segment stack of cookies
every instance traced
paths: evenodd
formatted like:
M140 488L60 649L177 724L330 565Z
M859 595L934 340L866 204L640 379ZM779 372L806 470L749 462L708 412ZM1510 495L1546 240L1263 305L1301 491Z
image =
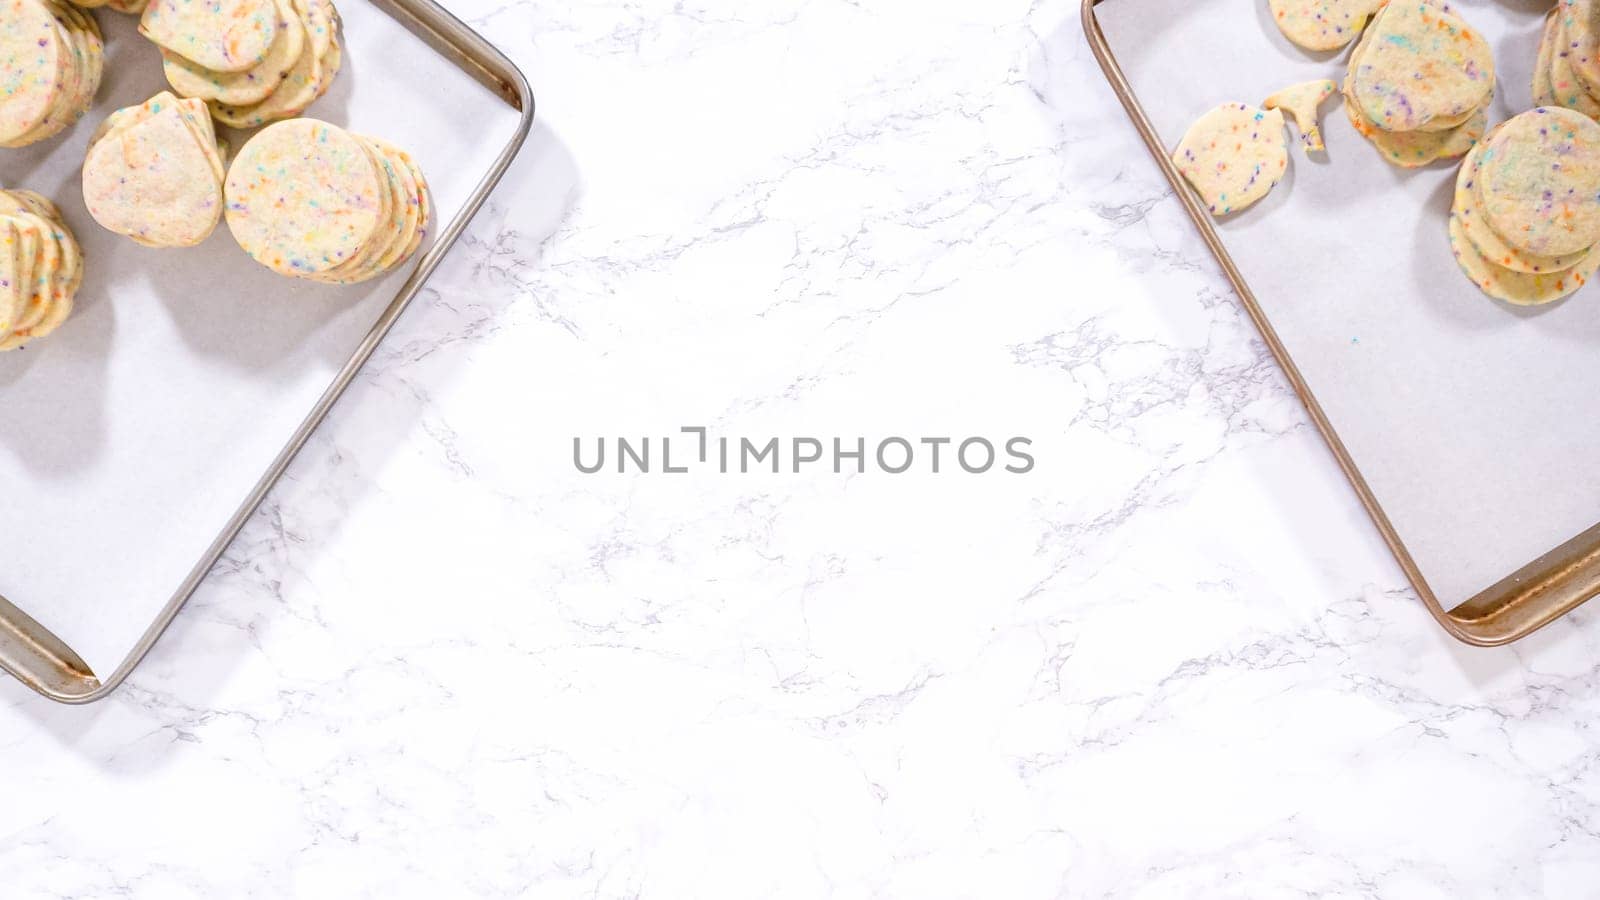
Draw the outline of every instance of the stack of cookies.
M63 221L57 208L44 198L27 190L0 191L0 352L17 349L56 330L70 315L83 272L82 258L77 241Z
M337 284L350 284L378 277L411 257L427 233L431 203L427 182L408 153L377 139L352 134L336 126L311 119L295 119L270 126L249 140L231 165L225 185L226 220L237 242L255 261L281 274Z
M1391 0L1378 11L1353 52L1343 88L1346 112L1353 126L1393 164L1410 168L1465 154L1483 134L1494 82L1494 66L1490 47L1482 35L1437 0Z
M101 81L104 55L102 37L93 17L58 0L0 0L0 147L21 147L52 137L78 120L89 107Z
M1600 23L1595 21L1600 5L1592 0L1565 0L1547 16L1532 78L1532 93L1535 105L1564 107L1600 120L1600 60L1597 45Z
M222 214L223 159L206 105L198 99L180 99L164 91L143 104L114 112L101 126L91 140L82 171L83 196L90 215L105 228L150 247L186 247L200 244L213 232Z
M1517 305L1537 305L1565 297L1583 285L1600 265L1600 132L1600 123L1564 107L1542 107L1523 113L1499 125L1466 156L1458 175L1449 229L1452 251L1465 275L1490 296Z
M219 123L236 128L250 128L299 115L327 91L341 66L342 57L337 38L338 16L331 0L213 0L203 3L192 0L152 0L141 18L140 31L160 47L166 79L180 96L204 100Z

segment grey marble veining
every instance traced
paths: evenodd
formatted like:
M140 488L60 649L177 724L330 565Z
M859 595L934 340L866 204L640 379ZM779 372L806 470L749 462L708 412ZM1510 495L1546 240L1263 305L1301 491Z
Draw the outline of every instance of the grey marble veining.
M146 665L108 702L81 710L47 705L13 683L0 688L0 883L11 896L1117 896L1586 896L1600 875L1600 631L1582 610L1511 649L1473 651L1444 637L1419 605L1099 76L1069 3L517 3L453 2L524 65L540 96L541 123L506 183ZM1030 474L580 475L570 462L573 436L663 434L700 423L727 435L1027 434L1038 460Z

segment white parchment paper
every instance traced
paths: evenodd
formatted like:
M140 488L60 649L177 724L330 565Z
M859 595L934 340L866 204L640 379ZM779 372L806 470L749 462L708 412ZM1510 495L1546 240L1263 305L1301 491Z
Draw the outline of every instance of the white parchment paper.
M248 260L222 225L208 243L189 250L150 250L105 232L86 214L78 185L79 168L90 133L111 110L138 103L165 87L157 51L136 33L134 18L100 9L96 14L108 41L106 76L93 111L67 133L37 147L0 151L0 184L42 192L58 204L83 246L88 265L75 316L57 335L0 358L0 592L67 642L102 676L111 672L179 586L402 284L416 260L382 280L347 288L313 285L275 275ZM308 115L386 139L412 152L430 180L437 210L433 233L454 217L515 128L518 114L366 0L340 0L345 26L344 72Z
M1322 107L1327 156L1313 161L1292 145L1289 174L1267 199L1219 226L1228 250L1424 575L1448 609L1600 521L1600 416L1594 415L1600 379L1600 285L1590 285L1565 302L1532 311L1490 302L1465 279L1451 257L1446 230L1455 173L1453 161L1414 171L1391 167L1352 129L1335 99ZM1097 12L1108 40L1143 105L1169 149L1198 115L1222 101L1258 102L1284 85L1325 76L1341 82L1349 50L1313 56L1280 36L1263 0L1104 0ZM1452 0L1454 7L1492 42L1499 79L1490 125L1532 105L1529 83L1546 3Z

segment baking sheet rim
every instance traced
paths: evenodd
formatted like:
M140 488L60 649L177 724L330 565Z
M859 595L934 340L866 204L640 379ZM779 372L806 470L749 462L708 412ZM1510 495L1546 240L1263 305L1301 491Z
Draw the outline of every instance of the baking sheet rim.
M86 704L102 699L120 686L149 653L351 383L496 186L528 138L535 116L535 98L524 74L508 56L433 0L366 0L393 17L436 52L442 54L522 114L516 130L464 204L389 303L194 568L126 656L106 678L100 680L76 652L7 599L0 596L0 668L46 698L66 704Z
M1227 278L1249 316L1396 559L1433 618L1452 636L1474 646L1498 646L1529 635L1600 593L1600 523L1552 549L1451 610L1444 609L1371 490L1225 248L1210 215L1173 165L1161 140L1126 79L1095 16L1095 7L1108 0L1082 0L1081 19L1087 41L1108 83Z

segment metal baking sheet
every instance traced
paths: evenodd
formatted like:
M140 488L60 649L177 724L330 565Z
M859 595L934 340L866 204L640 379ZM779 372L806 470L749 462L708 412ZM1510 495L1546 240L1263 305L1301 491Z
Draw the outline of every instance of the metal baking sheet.
M1412 171L1390 166L1353 130L1335 98L1321 108L1328 153L1310 158L1291 145L1290 173L1263 203L1215 223L1190 209L1294 381L1408 572L1448 629L1477 644L1517 638L1599 590L1600 478L1592 474L1600 452L1600 419L1588 414L1600 385L1600 286L1589 286L1562 303L1526 310L1488 300L1465 279L1451 257L1446 230L1456 168L1453 160ZM1350 50L1312 55L1280 35L1263 0L1088 0L1084 20L1103 67L1147 139L1169 149L1198 115L1225 100L1256 103L1285 85L1317 78L1342 79ZM1484 33L1494 48L1498 79L1490 124L1532 106L1530 81L1542 20L1551 5L1451 0L1458 12Z
M0 631L0 665L49 697L75 703L95 699L119 683L165 627L418 289L510 163L532 125L533 101L523 76L508 59L430 0L341 0L346 66L330 91L307 114L386 139L413 152L430 180L437 211L430 246L416 261L378 281L343 288L281 278L247 259L223 226L201 247L185 250L143 249L98 227L83 207L77 176L89 134L107 114L166 88L157 51L135 32L136 18L100 9L96 14L107 40L106 77L93 110L70 131L37 147L0 152L0 185L37 190L56 201L84 247L87 269L75 316L56 335L0 358ZM249 135L224 131L235 147Z

